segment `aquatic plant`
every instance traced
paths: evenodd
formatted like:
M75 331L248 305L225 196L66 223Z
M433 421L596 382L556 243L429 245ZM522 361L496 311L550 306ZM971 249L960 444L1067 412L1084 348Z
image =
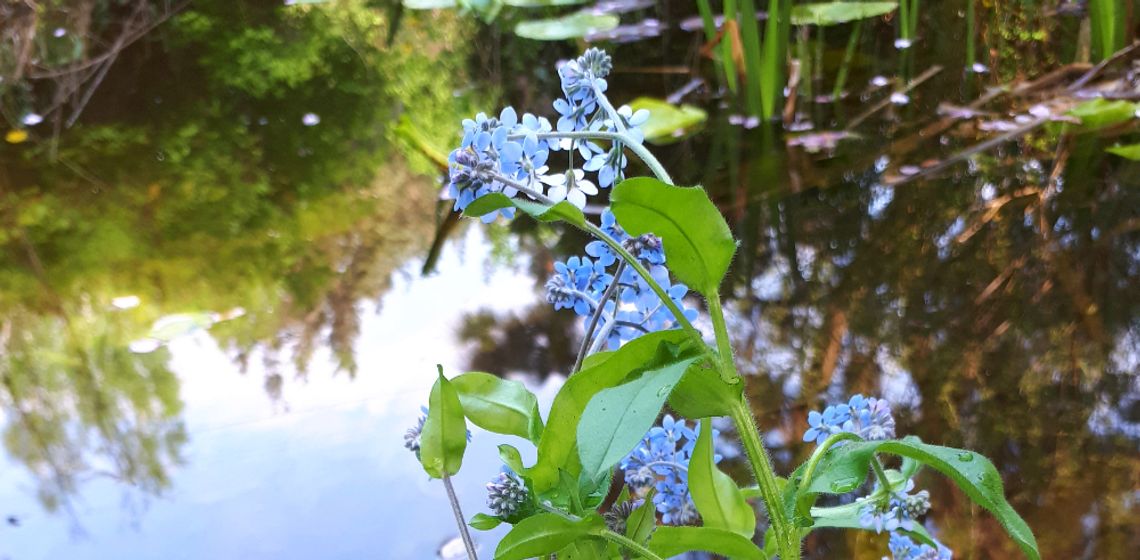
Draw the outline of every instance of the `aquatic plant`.
M890 532L890 550L896 559L947 558L950 554L918 520L931 508L928 492L914 492L914 477L927 466L949 477L966 495L996 517L1029 559L1040 559L1033 533L1004 498L1001 477L990 461L970 451L929 444L914 437L897 438L894 418L886 401L859 395L811 414L804 439L817 444L809 459L786 477L778 477L756 424L734 358L718 290L737 248L727 223L701 187L676 187L660 162L643 146L636 113L612 105L606 95L609 56L595 48L559 68L563 97L555 102L557 122L505 108L496 118L482 115L463 123L463 140L450 157L448 190L465 216L508 220L520 213L542 222L563 222L595 237L582 254L558 263L546 289L549 303L584 316L586 327L578 359L544 419L531 392L517 382L478 372L436 378L419 438L418 458L427 474L443 480L470 557L477 557L449 478L462 467L467 421L492 432L515 436L536 447L537 460L527 466L515 445L498 447L505 468L488 487L489 513L478 513L466 523L480 531L511 523L493 557L504 560L538 557L619 558L631 555L654 560L698 549L735 558L799 559L801 542L813 530L832 528ZM718 467L710 418L730 417L757 485L742 487ZM598 189L610 189L609 206L596 225L581 210L592 193L580 186L587 181ZM705 300L714 343L693 325L697 313L687 302L697 294ZM628 154L638 156L656 177L624 178ZM842 505L820 506L821 497L857 493L873 477L870 492ZM751 499L760 498L768 515L761 547L753 542L759 528ZM566 156L566 170L550 169L550 151ZM895 469L888 457L902 457ZM616 502L605 499L620 490Z

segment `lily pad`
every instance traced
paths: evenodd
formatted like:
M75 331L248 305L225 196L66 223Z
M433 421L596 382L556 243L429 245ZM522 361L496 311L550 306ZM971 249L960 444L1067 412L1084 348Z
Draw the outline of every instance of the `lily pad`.
M515 34L521 37L534 40L555 41L582 37L592 33L610 30L618 26L620 20L617 16L609 14L598 15L587 12L577 12L563 17L527 21L517 24L514 30Z
M794 6L791 13L791 21L793 25L807 25L826 26L839 24L852 21L877 17L887 14L898 8L898 1L860 2L838 1L829 3L809 4L802 4Z
M1094 130L1126 122L1136 117L1136 113L1140 108L1140 104L1122 100L1107 100L1100 98L1084 102L1069 110L1069 115L1080 118L1082 130Z
M583 4L591 0L502 0L502 3L507 6L523 8L537 8L555 6L562 6Z
M634 111L643 109L649 111L649 119L640 126L647 141L659 145L673 143L699 130L707 120L707 113L702 109L689 105L682 105L678 106L661 99L649 97L638 97L629 104Z
M402 4L406 8L416 10L449 9L457 7L457 3L456 0L403 0Z

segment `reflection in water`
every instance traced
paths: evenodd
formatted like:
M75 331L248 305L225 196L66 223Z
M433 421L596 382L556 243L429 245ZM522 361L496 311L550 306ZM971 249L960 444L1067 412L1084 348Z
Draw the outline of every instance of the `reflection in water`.
M397 135L397 121L422 128L422 142L438 143L467 110L470 95L456 96L439 75L462 80L461 30L446 16L405 21L389 47L384 12L367 8L364 2L344 2L336 10L283 9L209 0L196 4L154 32L161 43L140 44L123 51L85 110L82 125L55 136L47 126L31 130L30 140L0 151L0 397L6 453L33 475L40 501L48 510L67 509L88 480L107 477L145 497L166 491L188 438L181 416L180 381L171 372L163 342L205 326L243 371L258 359L266 393L286 409L291 379L305 379L309 362L326 347L342 372L357 374L355 346L363 313L377 311L379 297L391 287L392 275L411 255L424 252L432 229L434 165ZM233 309L245 311L240 319L218 323L186 321L186 333L153 334L151 328L173 315L191 319Z

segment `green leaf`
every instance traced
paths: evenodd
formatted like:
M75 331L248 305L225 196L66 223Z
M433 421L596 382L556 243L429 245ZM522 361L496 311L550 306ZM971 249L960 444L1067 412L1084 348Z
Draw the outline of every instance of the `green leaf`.
M582 474L592 480L603 476L635 447L655 422L667 398L684 373L698 357L691 357L667 365L659 369L648 371L638 378L625 384L599 391L588 403L578 424L577 433L579 457L582 467Z
M1131 144L1133 145L1119 146L1113 146L1106 149L1106 151L1115 155L1134 161L1140 161L1140 144Z
M478 372L471 372L460 375L450 381L458 393L464 413L475 425L495 433L518 436L538 443L543 428L536 397L519 382L503 379L488 373Z
M500 458L504 464L510 468L516 473L523 474L525 471L519 451L514 447L508 444L500 444L498 447Z
M827 528L833 528L863 530L872 530L860 524L861 511L864 504L856 502L839 506L821 508L811 507L811 513L814 523L812 527L803 531L805 535L814 529ZM921 523L915 523L912 531L899 530L921 543L934 547L938 545Z
M1097 98L1080 104L1070 110L1068 114L1081 120L1080 129L1086 131L1099 129L1129 121L1135 117L1136 113L1140 108L1140 103L1136 103L1122 100L1115 100L1109 101L1102 98Z
M625 536L638 543L644 545L648 540L656 527L656 506L653 501L653 496L655 489L651 488L649 492L644 496L642 504L635 509L626 520L626 529Z
M540 221L546 222L563 221L582 228L585 223L585 217L578 208L567 202L563 201L551 206L532 201L511 198L499 193L488 193L474 200L462 211L466 215L472 217L479 217L494 211L504 208L514 207Z
M993 514L1029 559L1040 560L1040 555L1031 529L1006 501L1001 477L990 461L977 453L966 450L926 444L914 436L903 439L867 442L848 442L827 452L817 468L817 474L804 491L814 493L844 493L851 490L852 480L856 486L866 480L875 452L888 453L912 459L934 468L950 478L975 502Z
M690 462L688 476L691 495L705 527L726 529L747 538L751 538L756 529L755 513L731 478L716 467L714 460L711 426L706 419L700 423L700 430Z
M650 97L639 97L628 103L634 112L643 109L649 111L649 119L641 127L646 140L651 143L661 145L673 143L699 130L707 120L707 113L702 109L686 104L679 107L664 100Z
M609 359L596 366L582 369L568 379L555 397L538 448L537 463L526 472L533 480L537 492L543 492L554 488L558 481L558 469L564 468L574 473L580 472L580 466L577 461L576 442L578 424L584 410L592 397L599 391L620 384L630 373L646 367L656 357L658 345L662 343L679 344L686 340L686 334L678 329L647 334L632 341L613 353Z
M611 197L612 210L619 224L632 236L652 233L661 238L670 269L682 282L706 296L716 291L730 264L737 245L725 220L702 188L671 186L652 178L639 177L623 181L614 188Z
M466 436L467 430L462 407L456 390L441 372L430 393L428 414L421 435L420 459L425 471L434 478L441 478L446 475L456 474L460 469L467 442Z
M556 18L526 21L518 23L514 29L515 34L523 38L546 41L556 41L583 37L592 33L610 30L618 26L620 19L614 14L594 14L588 11L583 11Z
M582 363L581 369L586 369L598 365L607 360L613 355L614 351L600 351L585 357Z
M682 416L689 418L700 418L729 415L732 404L740 400L743 389L743 383L728 384L713 368L693 367L688 370L670 396L669 404L672 409Z
M553 513L541 513L521 520L500 542L493 557L497 560L523 560L560 551L578 540L589 536L604 526L601 518L595 515L575 522Z
M606 555L607 543L600 538L589 538L580 540L557 552L556 557L560 559L571 560L608 560Z
M456 0L403 0L402 4L406 8L416 10L449 9L457 7L457 3Z
M898 6L898 1L857 2L841 1L836 2L794 5L791 12L791 24L796 25L806 25L829 26L857 20L878 17L893 12Z
M477 530L484 531L493 529L503 522L499 517L492 516L482 513L477 513L468 521L468 525Z
M734 559L746 559L767 560L767 556L749 539L731 531L717 528L684 526L662 526L657 528L648 546L650 550L664 558L668 558L696 550L709 552Z

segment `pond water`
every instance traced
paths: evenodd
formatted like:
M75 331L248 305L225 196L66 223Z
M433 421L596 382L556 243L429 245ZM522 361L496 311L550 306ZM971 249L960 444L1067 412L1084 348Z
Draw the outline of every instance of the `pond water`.
M401 445L441 365L448 374L479 369L523 380L547 407L573 361L582 325L550 309L541 290L555 260L581 252L584 237L524 221L486 226L456 221L438 200L436 157L453 143L459 119L506 104L545 114L558 89L553 64L578 52L573 44L533 43L447 12L405 14L390 45L388 12L350 2L335 9L232 6L222 0L197 4L122 54L72 129L30 128L30 138L0 149L0 432L0 558L430 558L455 553L455 530L444 492ZM1135 121L1101 131L1065 135L1058 124L1035 127L968 158L953 155L1037 118L1059 117L1077 95L1047 84L961 112L991 87L1026 83L1070 61L1074 23L1027 6L991 8L979 17L979 72L967 72L964 14L951 2L926 9L917 43L899 51L891 21L867 23L842 102L815 102L805 89L784 128L749 122L737 98L722 94L698 33L680 29L692 7L638 3L622 16L650 36L610 47L617 64L610 86L615 101L675 95L707 112L708 121L676 142L652 147L680 184L704 184L742 243L723 290L741 369L782 473L811 453L800 441L809 411L856 392L887 397L903 432L933 443L976 449L1000 467L1010 501L1034 530L1045 558L1135 558L1140 535L1140 164L1103 151L1137 135ZM923 472L940 538L964 558L1010 558L1017 553L997 522L941 478ZM457 486L466 515L484 510L484 484L498 471L497 436L476 429ZM853 532L815 535L805 544L810 558L880 558L884 539ZM849 25L825 30L817 95L843 58ZM30 106L51 92L41 83L20 98ZM501 529L476 535L483 551L493 550ZM1134 87L1135 75L1104 74Z

